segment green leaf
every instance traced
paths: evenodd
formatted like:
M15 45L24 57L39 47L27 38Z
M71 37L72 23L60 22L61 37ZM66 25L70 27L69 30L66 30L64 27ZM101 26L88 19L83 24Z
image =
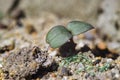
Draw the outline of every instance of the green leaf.
M77 35L85 32L94 28L93 26L87 23L79 21L72 21L68 23L67 28L72 34L73 35Z
M64 26L60 25L53 27L48 33L46 37L46 42L49 43L52 48L58 48L59 47L68 41L72 36L72 35Z

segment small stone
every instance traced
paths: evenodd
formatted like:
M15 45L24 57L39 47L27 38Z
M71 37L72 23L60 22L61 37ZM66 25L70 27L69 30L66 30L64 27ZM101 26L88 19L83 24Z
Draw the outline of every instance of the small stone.
M57 75L54 73L51 74L52 77L56 77Z
M78 50L84 46L85 44L82 40L80 41L79 42L76 47L77 51Z
M111 63L113 60L111 58L106 60L108 62L106 63Z
M97 47L102 50L106 49L107 47L106 43L102 41L100 41L99 43L98 41Z
M58 52L56 51L52 51L52 53L51 51L49 55L53 57L55 57L56 56Z
M91 40L91 41L95 39L94 35L90 32L86 32L85 35L86 39Z
M119 53L120 51L120 43L115 42L111 42L107 44L108 49L112 52L115 53Z
M15 43L13 39L7 39L9 40L5 40L1 42L0 47L0 53L4 53L5 51L9 51L14 49L15 45Z
M70 74L69 70L65 67L61 67L60 69L59 67L60 73L60 75L63 76L69 76Z
M69 77L65 76L61 79L64 80L68 80L68 78Z
M38 80L40 80L40 78L35 79Z
M116 74L115 77L118 78L120 77L120 75L118 74Z
M84 70L85 66L81 63L78 64L78 69L80 70Z

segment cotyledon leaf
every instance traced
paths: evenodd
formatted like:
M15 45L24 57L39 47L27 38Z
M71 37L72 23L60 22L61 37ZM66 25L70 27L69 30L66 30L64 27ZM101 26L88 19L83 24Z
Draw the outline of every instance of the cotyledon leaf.
M72 34L63 26L62 25L58 25L54 27L47 33L46 40L46 42L49 43L52 48L57 48L64 44L65 43L71 38L72 38Z
M67 28L72 34L73 35L78 35L85 32L94 28L93 26L87 23L79 21L72 21L68 23Z

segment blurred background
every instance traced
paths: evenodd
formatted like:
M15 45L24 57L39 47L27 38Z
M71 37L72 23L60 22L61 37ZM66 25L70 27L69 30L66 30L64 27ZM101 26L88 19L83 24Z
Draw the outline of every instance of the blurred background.
M107 40L107 41L116 41L116 42L120 42L120 0L0 0L0 27L1 29L8 29L8 31L10 31L10 34L7 32L6 35L8 35L12 34L13 32L17 31L18 28L17 27L23 27L24 26L25 29L24 29L20 31L20 30L18 32L21 32L20 34L23 34L24 32L21 32L21 31L24 31L25 30L27 32L31 34L32 32L36 31L37 32L39 33L39 38L38 39L45 39L45 36L42 35L46 35L46 34L50 28L52 28L53 26L61 24L61 25L66 25L70 20L80 20L80 21L85 21L85 22L88 22L91 24L96 28L96 34L99 34L100 39ZM46 44L45 40L41 40L42 42L41 44ZM4 31L0 33L6 33ZM33 41L32 39L29 39L30 41ZM34 34L35 35L35 33ZM39 40L38 41L39 42Z

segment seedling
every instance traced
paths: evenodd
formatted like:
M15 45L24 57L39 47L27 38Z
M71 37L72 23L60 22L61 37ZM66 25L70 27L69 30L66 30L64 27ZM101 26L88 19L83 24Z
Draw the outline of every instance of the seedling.
M79 21L72 21L68 23L67 27L61 26L63 25L58 25L54 27L47 33L46 40L47 43L50 44L51 47L54 48L58 48L70 40L73 36L78 35L87 31L93 29L93 26L87 23Z
M57 48L61 46L65 43L71 38L72 38L72 35L65 27L61 25L58 25L54 27L48 32L46 39L47 43L49 43L52 48Z
M87 31L93 29L93 26L87 23L79 21L72 21L68 23L67 27L61 26L63 25L58 25L54 27L47 33L46 40L47 43L50 44L51 47L54 48L59 48L60 46L60 51L66 51L67 53L73 51L71 52L75 52L75 47L76 45L73 40L73 36L78 35ZM63 46L66 44L68 46ZM73 44L70 44L71 43ZM62 50L63 49L65 50Z

